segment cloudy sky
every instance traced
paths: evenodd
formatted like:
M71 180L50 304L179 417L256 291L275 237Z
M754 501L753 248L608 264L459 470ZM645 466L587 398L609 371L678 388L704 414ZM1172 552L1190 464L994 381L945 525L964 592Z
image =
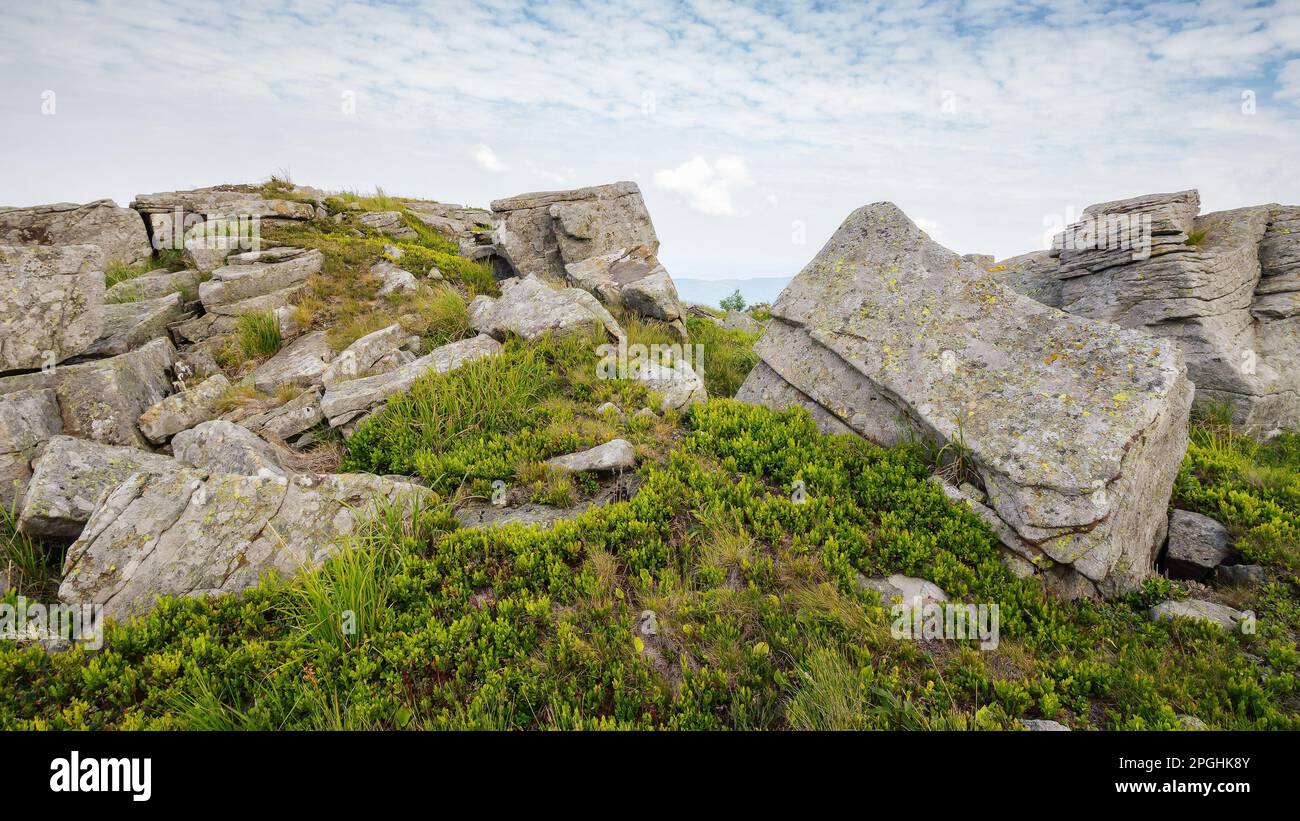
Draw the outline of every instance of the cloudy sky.
M676 276L713 278L792 274L805 264L850 210L869 201L892 200L948 247L1002 257L1046 246L1043 233L1095 202L1150 192L1199 188L1206 211L1272 201L1300 203L1300 2L1111 3L1095 0L844 3L604 2L272 2L206 3L41 1L0 5L0 206L111 197L123 204L137 193L261 179L285 170L299 183L484 205L506 195L631 179L640 183L662 241L661 258Z

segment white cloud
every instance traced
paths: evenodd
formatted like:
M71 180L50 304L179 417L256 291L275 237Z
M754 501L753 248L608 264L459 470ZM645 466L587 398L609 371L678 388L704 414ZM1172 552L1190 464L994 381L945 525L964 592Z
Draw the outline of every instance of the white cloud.
M691 208L703 213L713 215L732 215L737 212L732 196L734 189L751 185L752 181L743 158L735 155L722 155L712 164L699 155L673 169L658 170L653 177L656 187L684 196Z
M508 166L502 162L492 148L483 143L479 143L473 147L472 154L477 164L481 167L489 171L497 173L505 172L509 170Z
M1277 78L1279 86L1276 95L1280 98L1300 102L1300 60L1291 60L1279 72Z

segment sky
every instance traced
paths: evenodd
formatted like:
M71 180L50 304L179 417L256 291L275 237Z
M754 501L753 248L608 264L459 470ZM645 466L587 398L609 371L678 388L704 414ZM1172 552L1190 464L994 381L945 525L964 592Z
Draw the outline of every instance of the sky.
M1104 0L748 3L698 2L309 2L254 0L236 3L0 1L0 206L112 198L124 205L136 194L288 175L298 183L336 190L372 191L481 206L505 196L630 179L640 184L661 241L660 258L676 277L715 278L791 275L805 265L850 211L869 202L892 200L936 239L954 250L1004 257L1046 247L1049 236L1093 203L1160 191L1199 188L1204 211L1300 198L1300 2L1109 3Z

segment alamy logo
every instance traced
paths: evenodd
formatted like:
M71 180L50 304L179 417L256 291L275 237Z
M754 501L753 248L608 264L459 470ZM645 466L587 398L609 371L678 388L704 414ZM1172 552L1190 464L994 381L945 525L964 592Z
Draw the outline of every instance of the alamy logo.
M51 763L50 788L52 792L131 792L133 801L148 801L151 796L151 758L81 758L79 751L73 750L68 758L55 758Z

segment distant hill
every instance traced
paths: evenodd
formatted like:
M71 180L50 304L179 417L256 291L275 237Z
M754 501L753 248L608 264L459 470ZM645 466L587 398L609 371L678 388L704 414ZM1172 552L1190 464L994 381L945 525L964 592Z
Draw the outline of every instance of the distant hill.
M674 278L679 295L683 301L716 307L722 299L739 289L748 304L774 301L791 280L793 276L780 276L776 277L764 277L711 280L688 278Z

